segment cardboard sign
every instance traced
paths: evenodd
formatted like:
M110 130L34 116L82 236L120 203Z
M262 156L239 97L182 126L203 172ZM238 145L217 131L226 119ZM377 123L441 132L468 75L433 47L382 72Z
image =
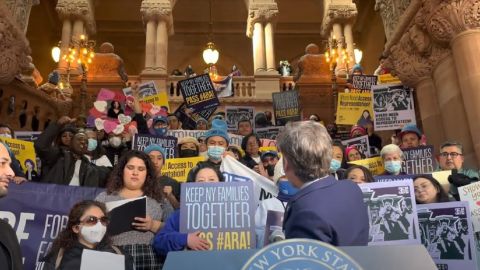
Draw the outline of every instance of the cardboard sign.
M366 158L370 157L370 147L368 137L368 135L363 135L365 136L361 136L340 142L346 147L353 146L355 146L362 156L362 158Z
M299 101L298 91L294 90L280 92L276 93L272 93L273 107L274 112L275 116L276 126L283 126L289 121L297 121L301 120L301 115Z
M384 130L389 130L400 129L405 125L410 123L415 125L416 123L414 103L412 89L397 83L396 85L380 85L372 87L372 97L374 116L374 120L375 130L379 131Z
M370 93L339 93L338 99L336 123L340 125L353 125L357 124L363 126L369 123L373 124L373 116L372 99Z
M205 74L179 81L180 89L187 107L193 109L193 112L196 112L216 107L220 104L219 100L217 96L215 88L210 78L209 74Z
M374 157L372 158L365 159L349 162L347 163L352 164L353 164L362 166L366 168L374 175L379 175L383 173L384 172L384 168L383 159L380 157Z
M254 127L255 122L254 124L255 107L247 106L227 106L225 107L226 115L226 121L229 133L230 132L236 132L238 129L238 122L245 119L250 121L252 127Z
M15 156L15 157L19 162L22 168L26 173L29 169L34 171L37 170L36 161L36 155L33 142L25 141L16 139L12 139L4 137L0 137L0 141L5 143L8 146Z
M436 166L436 160L434 154L434 146L421 146L416 148L402 149L404 155L404 159L402 163L402 171L408 174L427 174L431 173L435 170Z
M371 87L378 84L377 83L378 77L374 75L353 75L352 78L352 83L353 89L350 91L355 92L363 92L361 93L369 92L371 91Z
M475 232L480 232L480 182L476 182L471 184L457 188L459 193L461 201L468 202L471 213L473 223L473 227Z
M162 169L162 175L170 177L180 182L185 182L191 169L197 165L199 161L204 161L206 157L200 156L201 157L181 158L167 159Z

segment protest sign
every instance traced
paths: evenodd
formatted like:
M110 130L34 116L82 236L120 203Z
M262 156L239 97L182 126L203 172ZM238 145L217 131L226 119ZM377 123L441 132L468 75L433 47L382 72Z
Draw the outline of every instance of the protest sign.
M166 149L166 155L165 159L168 159L178 157L178 151L177 146L178 138L171 136L166 136L162 137L158 136L141 134L137 134L133 136L132 143L132 149L142 151L148 146L152 144L157 144L161 146Z
M229 133L230 132L236 132L238 129L238 123L242 120L249 120L251 124L252 127L254 127L254 123L255 107L247 106L227 106L225 107L226 117L226 121Z
M336 123L340 125L353 125L357 124L363 126L365 126L368 122L373 124L372 113L372 99L370 93L339 93L338 100L336 118Z
M152 81L148 82L146 82L138 86L138 95L140 99L142 99L153 96L157 95L158 93L157 89L154 82ZM125 91L124 92L125 94Z
M416 213L416 206L413 185L412 181L395 181L383 183L367 183L359 185L364 195L364 202L368 209L368 213L370 226L368 245L391 245L414 244L420 244L420 238L418 220Z
M384 182L401 181L409 181L413 182L413 178L417 177L414 175L377 175L379 176L374 176L375 183L376 182Z
M193 112L196 112L219 106L220 103L216 93L215 88L210 78L209 74L204 74L198 76L179 81L180 89L187 107L193 109Z
M378 84L377 83L378 77L374 75L353 75L352 78L352 83L353 89L350 90L353 92L357 92L355 93L363 92L363 93L371 91L371 87Z
M229 97L233 96L233 77L230 75L223 78L213 79L212 80L215 90L217 94L217 97L221 98L222 97Z
M374 116L374 122L375 130L379 131L384 130L389 130L400 129L405 125L410 123L412 124L416 124L414 104L412 89L400 84L390 85L380 85L372 87L372 97Z
M250 169L232 157L227 155L227 156L223 158L220 169L225 177L225 182L247 182L252 181L254 184L255 200L262 200L270 198L277 196L278 192L278 187L274 183L274 182Z
M20 163L22 170L27 171L27 165L34 167L29 169L36 170L36 155L33 142L25 141L16 139L12 139L4 137L0 137L0 141L8 145L10 149L13 153L15 157Z
M272 93L273 108L276 122L276 126L283 126L289 121L297 121L301 120L301 115L299 101L298 91L294 90L289 90L291 91L286 91L282 92Z
M257 128L256 127L255 132L260 139L265 139L276 140L276 139L278 135L283 129L285 127L281 126L278 126L280 127L275 127Z
M40 131L15 131L15 139L32 142L36 141L42 132Z
M358 137L347 140L341 141L341 142L345 147L354 146L360 153L363 159L366 158L370 157L370 147L368 137L368 135Z
M276 140L266 139L260 139L261 144L259 145L262 147L275 147L275 149L277 144Z
M181 193L182 195L180 205L180 232L185 233L201 232L200 236L206 239L210 245L210 250L231 250L255 248L255 235L254 218L256 206L256 201L253 196L253 183L251 182L225 183L185 183L181 185Z
M384 172L384 168L383 161L381 157L374 157L372 158L365 159L354 161L348 162L349 164L353 164L362 166L366 168L374 175L379 175L383 173Z
M167 136L171 136L175 137L179 139L186 137L193 137L198 139L204 136L207 131L205 130L171 130L167 131ZM241 146L241 142L243 138L243 136L230 133L228 133L230 139L230 143L228 144L232 145Z
M401 83L400 79L398 77L392 76L393 75L389 73L387 74L383 74L378 76L378 80L377 84L396 84Z
M442 187L448 195L450 188L450 184L448 180L448 178L451 174L452 172L451 170L447 170L445 171L441 171L433 172L431 173L432 177L436 179L441 185Z
M170 177L180 182L185 182L190 171L194 167L201 161L205 161L205 157L201 156L200 157L182 158L167 159L162 169L162 175Z
M467 202L447 202L443 203L422 204L417 206L417 213L420 225L421 242L425 247L436 264L438 269L453 270L477 269L477 257L473 233L471 216Z
M202 118L205 120L209 119L211 115L215 112L217 108L216 106L205 110L199 111L194 113L191 109L187 108L186 104L182 103L176 110L173 114L176 115L180 122L182 122L182 128L185 130L194 130L196 127L196 121L197 121Z
M164 107L168 110L166 111L170 111L169 106L168 98L167 93L162 91L162 92L159 93L151 96L147 96L139 100L142 102L149 103L159 107Z
M419 147L406 149L402 149L404 156L402 164L402 172L409 174L428 174L434 171L436 167L436 161L434 155L434 150L433 146L421 146Z
M53 241L66 226L68 221L68 214L73 205L81 200L94 199L103 189L94 188L78 187L50 184L42 184L31 182L27 182L20 185L12 184L9 185L8 196L2 198L0 205L0 219L6 220L13 228L16 232L22 251L24 259L24 265L22 269L35 269L36 262L43 258L51 247Z
M469 206L473 223L474 232L480 232L480 182L474 182L474 183L464 186L458 188L461 201L469 202Z

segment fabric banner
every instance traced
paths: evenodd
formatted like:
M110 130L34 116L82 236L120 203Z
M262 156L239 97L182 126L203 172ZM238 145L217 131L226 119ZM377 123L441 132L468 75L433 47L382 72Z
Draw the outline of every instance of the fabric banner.
M220 104L219 100L217 96L215 88L210 78L209 74L204 74L198 76L179 81L180 89L185 101L186 106L196 112L216 107Z
M352 83L353 89L351 89L351 92L355 92L358 93L362 92L364 93L368 92L368 94L371 90L371 87L378 84L377 83L378 77L374 75L353 75L352 78Z
M374 115L374 122L375 130L379 131L384 130L388 130L401 129L404 125L409 123L416 124L415 111L414 106L413 93L412 89L397 83L396 85L380 85L372 87L372 96Z
M294 90L289 90L291 91L286 91L282 92L272 93L273 108L276 122L276 126L283 126L289 121L297 121L301 120L301 116L298 91Z
M20 163L22 168L25 172L28 170L27 165L32 166L33 164L33 170L37 170L36 161L36 155L33 142L25 141L16 139L12 139L4 137L0 137L0 141L1 141L8 145L10 149L13 153L15 157Z
M162 169L162 174L170 177L180 182L185 182L191 169L197 165L199 161L204 161L206 157L200 156L201 157L181 158L177 158L169 159L165 160L165 163Z
M353 125L357 124L363 126L365 126L368 122L373 124L372 113L373 110L372 105L372 99L370 93L339 93L337 107L336 119L336 123L340 125Z
M358 185L362 190L364 197L364 202L368 209L368 213L370 224L369 241L368 245L391 245L414 244L420 244L420 237L418 219L413 185L412 181L396 181L384 183L368 183Z
M193 137L198 139L204 136L207 131L205 130L168 130L167 132L167 136L172 136L179 139L186 137ZM241 142L243 138L243 136L230 133L228 133L230 140L230 145L232 145L241 146Z
M353 164L362 166L366 168L374 175L379 175L383 173L384 171L384 166L383 161L381 157L374 157L372 158L365 159L349 162L347 163L352 164Z
M355 146L362 156L362 159L370 157L370 147L368 137L368 135L358 137L347 140L341 141L341 142L345 147L354 146Z
M178 157L178 148L177 146L178 138L172 136L168 136L162 137L151 135L137 134L133 136L132 143L132 149L142 151L148 146L152 144L157 144L161 146L166 149L166 155L165 159L175 158Z
M447 202L445 203L422 204L417 206L417 213L420 225L421 240L423 244L436 264L438 269L458 270L477 269L477 257L473 233L471 216L467 202Z
M28 141L32 142L36 141L42 132L40 131L15 131L15 138L19 140Z
M20 185L12 184L9 185L8 195L0 200L0 218L6 220L16 232L22 251L24 258L24 269L29 270L35 269L36 262L41 259L46 255L54 240L62 230L66 227L68 220L68 214L73 205L81 200L94 199L103 189L94 188L76 187L62 185L48 184L42 184L31 182L27 182Z
M230 97L233 96L233 79L232 75L229 75L220 80L212 80L218 98Z
M469 203L469 207L471 212L472 220L475 233L476 232L480 232L480 182L476 182L471 184L464 186L458 188L459 195L461 200Z
M244 182L253 181L254 184L255 198L259 200L263 200L277 196L278 192L278 188L273 181L261 175L250 169L232 157L227 155L227 156L223 158L220 169L225 177L225 182Z
M408 174L428 174L434 171L436 167L436 160L434 154L434 146L421 146L416 148L402 149L404 157L402 164L402 171Z
M254 127L254 123L255 107L249 106L227 106L225 107L226 117L226 121L229 133L230 132L236 132L238 129L238 122L245 119L250 121L252 127Z
M260 139L265 139L276 140L278 134L285 128L281 126L278 127L272 127L260 128L256 128L255 131L257 135Z
M256 207L256 201L253 197L253 182L244 182L224 183L185 183L181 185L181 193L182 195L180 205L180 232L185 233L201 232L200 236L206 239L210 245L210 250L227 250L250 249L256 247L255 236L254 218Z

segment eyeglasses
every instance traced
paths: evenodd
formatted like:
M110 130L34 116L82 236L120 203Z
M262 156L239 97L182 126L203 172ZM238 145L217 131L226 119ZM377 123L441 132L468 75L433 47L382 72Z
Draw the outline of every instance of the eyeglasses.
M459 156L463 156L462 155L461 153L451 152L453 153L443 152L441 154L440 152L440 157L447 158L448 158L449 155L452 159L453 159Z
M102 225L107 226L109 222L109 218L105 216L99 218L95 216L89 216L79 223L82 223L88 226L93 226L97 224L100 221Z

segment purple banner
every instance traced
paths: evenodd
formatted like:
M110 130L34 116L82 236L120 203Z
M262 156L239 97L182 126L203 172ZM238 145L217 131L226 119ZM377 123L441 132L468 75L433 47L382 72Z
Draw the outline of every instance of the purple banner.
M220 103L218 98L216 92L215 88L210 78L209 74L204 74L198 76L179 81L180 89L187 107L193 109L193 112L197 112L215 107L217 107Z

